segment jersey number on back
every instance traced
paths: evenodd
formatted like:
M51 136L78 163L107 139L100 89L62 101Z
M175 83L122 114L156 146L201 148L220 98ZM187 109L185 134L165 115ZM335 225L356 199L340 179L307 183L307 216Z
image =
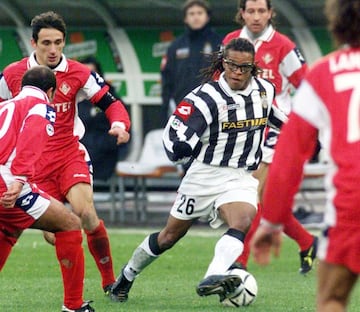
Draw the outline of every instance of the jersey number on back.
M352 90L350 98L349 105L347 123L347 140L350 144L360 140L360 73L347 73L335 77L335 91L341 92L348 90Z
M11 102L9 103L8 103L4 106L0 108L0 139L6 134L9 128L13 115L15 108L15 103Z

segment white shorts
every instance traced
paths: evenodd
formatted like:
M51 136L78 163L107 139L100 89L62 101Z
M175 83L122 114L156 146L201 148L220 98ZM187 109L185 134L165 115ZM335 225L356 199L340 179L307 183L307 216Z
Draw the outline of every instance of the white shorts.
M195 160L187 172L180 185L177 196L170 212L173 217L183 220L190 220L199 218L204 221L209 221L212 227L216 228L224 223L218 212L218 208L226 203L237 202L245 202L251 204L257 209L257 194L258 180L253 177L251 172L241 168L215 167L203 164Z
M23 214L28 215L32 220L36 220L40 218L47 210L50 203L50 199L49 195L39 190L35 184L30 184L28 182L24 183L24 184L16 202L15 206L20 209L13 210L12 208L4 209L1 214L2 215L8 216L8 223L12 222L18 224L24 221L26 225L22 228L27 228L30 224L35 222L28 219L24 218ZM15 179L10 170L7 166L0 165L0 170L1 182L0 189L4 189L8 187ZM1 223L1 217L0 220Z

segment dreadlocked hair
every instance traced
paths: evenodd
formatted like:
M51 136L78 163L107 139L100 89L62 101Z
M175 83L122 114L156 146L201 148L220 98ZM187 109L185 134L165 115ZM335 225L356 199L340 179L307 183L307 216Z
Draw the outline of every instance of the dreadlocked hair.
M213 52L209 55L210 65L207 67L200 70L200 72L203 78L202 83L205 83L212 80L217 73L221 73L224 69L222 64L223 56L223 47L218 51Z
M213 80L215 76L216 77L222 72L224 71L223 63L223 59L228 56L228 51L231 50L241 52L245 52L250 53L255 59L255 50L253 44L249 40L242 38L235 38L237 39L232 39L229 43L216 52L212 53L211 58L211 64L207 67L200 71L203 77L203 83ZM257 62L254 62L253 68L251 72L252 76L256 76L263 71L257 64Z

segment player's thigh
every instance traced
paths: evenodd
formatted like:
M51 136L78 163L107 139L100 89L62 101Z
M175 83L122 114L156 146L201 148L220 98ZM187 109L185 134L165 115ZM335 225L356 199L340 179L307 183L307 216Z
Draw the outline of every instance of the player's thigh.
M80 219L75 215L60 202L53 198L50 198L50 204L47 208L45 212L36 221L31 227L51 232L66 231L77 230L81 228L80 223Z
M261 162L257 170L255 172L254 170L253 176L259 181L258 190L259 201L262 202L262 198L265 184L268 172L269 166L269 164L264 162Z
M337 265L325 262L321 260L318 267L318 296L317 301L318 307L323 307L329 304L329 302L335 300L340 302L344 304L348 301L350 294L357 280L358 276L343 265Z
M171 209L170 214L172 216L176 219L181 220L192 220L200 218L208 219L207 218L211 213L214 203L218 195L210 194L206 196L192 195L185 194L179 192Z
M247 202L237 201L239 202L233 202L224 204L219 207L220 214L221 218L228 224L229 228L234 228L246 233L249 229L252 221L255 216L257 211L256 206Z

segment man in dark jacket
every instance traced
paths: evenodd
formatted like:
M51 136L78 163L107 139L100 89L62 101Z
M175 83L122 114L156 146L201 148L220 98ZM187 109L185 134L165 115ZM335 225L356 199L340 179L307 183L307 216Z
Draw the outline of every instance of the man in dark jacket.
M221 43L222 37L211 29L209 24L211 12L209 4L204 0L187 0L183 5L184 21L186 28L185 32L174 41L169 47L167 53L162 62L162 67L161 71L162 79L162 97L161 118L162 126L165 126L169 116L170 116L178 103L192 90L197 86L201 84L200 69L208 67L209 62L206 56L219 49Z
M117 161L120 160L125 159L128 153L129 147L129 143L118 145L116 143L116 138L109 136L107 132L110 128L110 125L104 113L87 100L83 100L78 105L78 114L84 124L86 131L80 142L84 144L90 156L93 172L93 179L104 180L109 179L114 172ZM102 77L104 77L100 62L94 57L90 56L80 61L84 64L89 67L89 69L97 73ZM116 93L110 82L106 81L109 86L111 94L115 95Z

